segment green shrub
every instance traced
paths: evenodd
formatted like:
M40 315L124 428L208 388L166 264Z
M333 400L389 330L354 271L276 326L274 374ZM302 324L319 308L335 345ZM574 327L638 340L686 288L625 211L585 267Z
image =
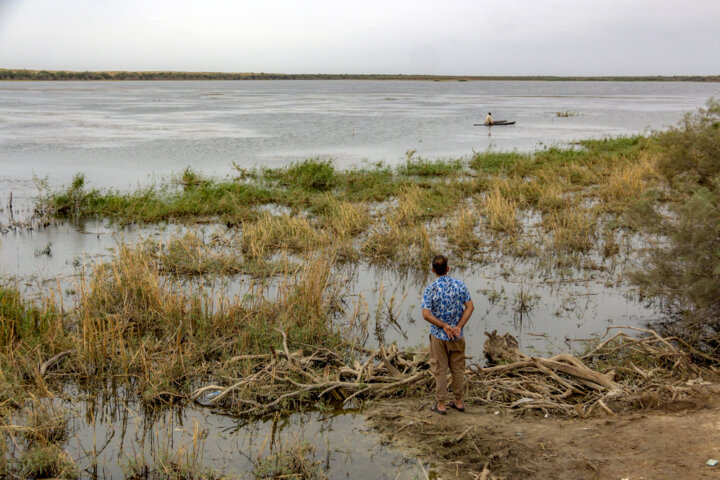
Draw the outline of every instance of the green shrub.
M657 244L649 250L647 266L633 275L634 280L642 286L648 294L662 298L679 320L670 325L672 332L705 349L717 350L720 346L720 103L711 99L707 109L702 109L698 114L686 117L680 126L658 136L657 140L664 148L664 153L659 161L659 169L668 180L672 202L667 205L658 204L664 197L646 198L640 207L646 212L653 208L652 214L643 215L646 220L644 227L650 232L663 234L668 242Z
M709 187L712 191L717 189L718 176L720 172L720 101L712 98L707 102L707 108L700 109L698 113L686 115L680 126L659 135L659 143L664 147L665 152L658 164L659 171L664 174L674 188L693 191L696 186Z

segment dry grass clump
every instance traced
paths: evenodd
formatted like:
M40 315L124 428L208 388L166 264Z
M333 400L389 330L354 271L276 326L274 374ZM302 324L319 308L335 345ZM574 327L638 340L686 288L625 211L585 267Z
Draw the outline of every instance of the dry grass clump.
M181 237L175 238L163 244L151 244L150 246L157 250L157 257L163 270L171 274L189 276L209 274L231 274L243 272L239 256L231 251L218 251L205 241L201 233L191 230Z
M487 227L496 232L514 233L518 228L518 222L516 213L517 207L517 203L512 199L505 196L501 193L500 189L497 185L481 200L482 211L485 215Z
M646 190L648 182L658 178L653 162L647 158L643 159L635 163L622 165L617 168L612 170L607 180L602 186L600 194L603 200L607 203L623 206L636 199Z
M331 273L335 259L329 255L321 254L314 258L309 258L296 273L285 280L280 286L273 302L267 303L276 313L279 326L305 330L310 335L302 340L308 343L314 343L321 345L330 338L322 336L328 334L331 317L341 309L341 299L344 286L335 283Z
M391 221L385 224L375 223L370 229L369 234L361 249L366 258L371 262L385 264L389 263L404 267L426 265L430 260L436 250L436 246L434 236L425 225L421 224L410 226L402 226Z
M0 347L12 347L14 343L24 340L42 341L46 346L57 343L54 341L50 342L50 339L62 335L62 315L54 306L53 298L41 299L38 305L26 300L14 286L0 285Z
M561 212L553 212L547 215L543 219L543 225L546 231L550 233L552 238L552 246L556 251L569 253L576 252L584 253L590 251L594 245L595 221L592 215L586 211L581 209L569 209Z
M523 205L527 202L526 191L527 180L522 177L516 175L512 175L507 177L496 177L491 180L488 190L491 191L498 190L501 196L506 199L513 201L519 206Z
M620 245L617 240L615 231L608 228L604 228L602 235L603 240L602 243L602 254L604 258L608 258L613 257L620 252Z
M561 166L554 167L556 177L565 180L572 185L583 187L591 186L596 184L601 183L601 177L596 170L600 167L584 162L575 162L571 163L566 163Z
M128 330L141 334L170 322L176 322L185 317L187 301L170 279L163 277L160 273L160 266L143 247L133 248L123 244L118 250L117 254L110 262L96 265L88 285L83 281L81 285L81 294L78 300L83 326L84 344L97 346L100 339L88 337L97 334L104 336L114 333L124 335Z
M150 254L158 261L161 271L176 276L191 276L224 275L246 274L256 278L267 277L282 273L286 273L294 268L287 259L283 258L279 261L268 261L263 258L255 258L242 255L236 248L236 240L232 238L227 238L216 232L211 235L206 239L202 233L191 230L181 237L173 239L166 243L154 242L147 242L145 246Z
M365 231L372 221L369 213L367 204L361 203L353 203L337 199L328 193L322 200L320 211L320 220L322 227L330 231L334 236L334 240L341 239L348 239L356 236Z
M526 183L524 190L528 203L543 212L562 210L570 206L570 200L564 189L564 185L556 179L546 178L541 179L534 179Z
M510 235L499 238L496 246L503 255L505 255L516 258L525 258L536 257L541 254L541 248L525 235Z
M419 187L415 185L403 188L396 198L396 203L387 214L387 220L392 223L401 226L412 225L421 220L425 212L423 207L424 197L424 191Z
M298 253L304 253L313 251L328 243L330 239L326 233L313 227L309 220L303 216L275 215L266 213L254 222L246 222L242 224L242 238L240 244L242 252L251 257L259 258L282 249Z
M480 239L475 230L479 222L479 215L477 211L470 206L465 206L457 211L447 224L445 231L448 242L456 253L462 255L467 254L472 257L476 252L481 243Z
M73 480L79 477L77 468L70 455L60 447L55 445L42 446L33 446L26 451L19 461L19 478L28 479L51 479Z
M23 297L15 286L0 286L0 362L0 407L22 408L26 400L24 390L29 390L36 394L47 394L47 386L38 373L38 367L47 359L74 346L74 340L65 323L66 317L62 311L62 297L56 304L52 294L34 303Z
M317 480L328 479L322 470L320 460L314 459L315 449L313 445L307 442L295 440L291 445L287 446L282 444L272 453L260 459L256 464L253 470L253 477L257 480L265 480L295 478L307 480Z
M69 414L65 409L54 404L50 401L44 401L40 399L33 399L31 405L25 409L25 414L23 415L27 422L27 428L22 431L23 435L28 441L45 445L48 444L59 444L67 440L69 434L68 430L69 424Z

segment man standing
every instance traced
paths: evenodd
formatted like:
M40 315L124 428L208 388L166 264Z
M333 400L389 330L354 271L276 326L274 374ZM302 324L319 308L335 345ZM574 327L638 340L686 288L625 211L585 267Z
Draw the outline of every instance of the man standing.
M468 289L464 282L447 276L448 268L448 258L438 254L432 261L432 270L437 279L424 290L422 305L422 314L424 319L432 324L430 336L430 366L436 385L436 402L432 408L434 412L445 415L448 396L447 385L447 376L449 368L452 378L453 401L449 406L459 411L465 411L462 400L465 360L465 341L463 337L463 328L474 310Z

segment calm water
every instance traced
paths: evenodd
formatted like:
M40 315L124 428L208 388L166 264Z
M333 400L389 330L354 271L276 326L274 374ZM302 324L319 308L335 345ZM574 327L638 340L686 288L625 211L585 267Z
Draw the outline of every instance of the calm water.
M710 96L720 94L720 83L538 82L288 81L192 82L0 82L0 198L5 199L11 189L22 195L33 190L32 175L47 176L52 184L66 183L75 172L84 172L94 185L126 188L162 178L187 166L212 174L232 173L232 162L242 165L282 165L294 160L317 156L334 159L340 168L359 164L364 160L397 163L409 149L427 158L467 156L491 148L499 150L528 150L587 138L637 133L674 124L687 112L702 106ZM490 110L496 119L517 120L517 125L509 127L474 127ZM557 111L579 114L565 118L557 117Z
M246 421L198 406L170 407L160 411L144 411L143 407L121 392L93 392L87 398L82 395L43 401L46 405L61 409L69 415L68 438L62 445L76 463L81 479L121 480L129 477L128 466L134 461L154 465L158 460L172 458L181 463L193 459L196 467L211 467L216 471L249 480L256 478L251 473L260 459L303 443L313 445L306 457L332 480L363 478L382 480L410 480L424 478L415 458L407 452L402 452L386 442L366 425L363 416L357 412L306 412L260 420ZM10 453L17 457L23 450L16 444L10 444ZM24 419L18 418L16 422L24 425Z

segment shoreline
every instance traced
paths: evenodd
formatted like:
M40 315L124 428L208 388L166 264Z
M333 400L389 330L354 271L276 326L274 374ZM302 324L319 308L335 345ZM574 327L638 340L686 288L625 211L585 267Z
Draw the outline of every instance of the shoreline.
M174 71L76 71L54 70L10 69L0 68L0 81L199 81L293 80L373 80L458 82L481 81L555 81L578 82L677 82L720 83L720 75L695 75L589 76L536 75L436 75L414 74L333 74L317 73L305 74L250 72L196 72Z

